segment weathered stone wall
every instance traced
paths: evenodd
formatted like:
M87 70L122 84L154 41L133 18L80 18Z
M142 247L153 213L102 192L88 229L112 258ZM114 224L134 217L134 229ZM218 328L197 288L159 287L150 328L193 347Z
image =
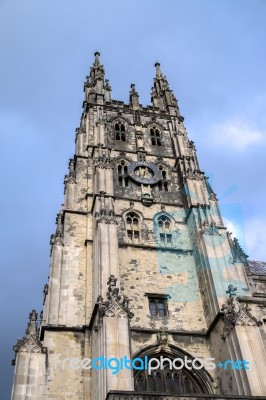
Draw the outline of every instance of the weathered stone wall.
M45 399L59 399L80 400L84 398L84 377L89 375L89 371L79 368L80 369L75 368L75 361L72 365L69 358L75 358L80 362L84 357L84 333L80 332L72 332L56 330L57 331L46 331L44 342L48 349L46 364L46 374L43 378L46 383L46 394Z

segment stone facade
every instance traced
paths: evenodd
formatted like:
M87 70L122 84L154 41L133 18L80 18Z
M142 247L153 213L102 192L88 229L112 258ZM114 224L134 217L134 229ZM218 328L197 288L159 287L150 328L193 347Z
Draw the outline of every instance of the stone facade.
M236 239L232 239L222 221L216 196L199 166L194 143L189 140L177 102L158 63L151 95L152 105L147 107L140 105L135 85L131 85L128 104L111 99L111 89L99 57L99 53L95 53L95 60L84 85L84 103L80 126L76 131L76 149L74 157L69 162L69 171L64 180L64 204L57 216L55 233L51 237L51 260L49 280L44 289L44 307L38 324L36 310L32 311L25 337L15 345L15 369L12 400L47 399L91 400L150 399L197 399L266 398L266 327L266 269L264 263L249 262ZM199 359L214 358L216 362L230 360L248 360L251 370L231 368L198 369L196 359L192 369L184 368L177 373L169 370L147 375L146 371L123 369L115 375L111 369L78 368L78 363L85 358L101 357L112 358L159 357Z

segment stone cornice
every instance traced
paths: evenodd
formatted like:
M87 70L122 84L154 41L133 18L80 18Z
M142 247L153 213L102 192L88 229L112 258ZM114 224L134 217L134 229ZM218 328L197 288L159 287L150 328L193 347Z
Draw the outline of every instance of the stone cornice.
M167 251L174 252L180 254L188 255L188 254L192 255L193 254L193 250L191 249L180 249L172 247L163 247L159 246L142 244L126 243L118 243L119 248L124 247L131 247L147 249L154 250Z

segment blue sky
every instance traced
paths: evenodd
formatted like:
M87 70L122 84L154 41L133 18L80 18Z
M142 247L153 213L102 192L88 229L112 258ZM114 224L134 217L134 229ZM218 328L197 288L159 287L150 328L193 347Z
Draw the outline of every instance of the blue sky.
M67 171L68 159L73 156L75 128L79 125L83 95L83 83L93 60L93 52L98 49L113 91L112 98L127 101L130 84L135 83L143 106L150 102L150 90L155 71L153 64L158 59L177 98L191 140L195 142L201 167L210 178L230 228L238 232L241 242L251 259L266 260L265 252L266 236L265 185L266 165L265 161L266 139L266 81L265 76L266 0L175 0L157 1L101 0L96 2L63 0L39 2L31 0L0 0L0 44L1 48L0 103L1 182L2 191L1 202L1 302L2 306L1 355L1 400L9 399L13 367L9 364L13 356L12 347L18 336L23 336L29 311L33 308L41 310L43 285L47 282L49 262L49 238L55 227L55 218L63 199L63 178ZM232 215L231 209L238 209L237 213Z

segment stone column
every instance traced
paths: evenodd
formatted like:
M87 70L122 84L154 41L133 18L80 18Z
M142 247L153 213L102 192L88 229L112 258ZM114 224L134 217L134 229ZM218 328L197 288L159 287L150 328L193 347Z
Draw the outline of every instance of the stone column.
M98 298L98 317L97 324L94 325L93 340L94 345L92 351L92 358L99 357L108 360L115 358L119 360L125 357L131 359L129 331L129 321L133 316L128 307L129 301L126 296L122 299L119 293L119 288L116 287L117 280L112 274L108 280L107 302L100 295ZM125 368L115 371L110 368L104 369L103 368L99 371L92 370L92 377L94 388L94 392L92 400L105 400L107 393L111 390L123 390L130 391L134 390L132 371ZM114 367L117 363L113 360L112 364Z

